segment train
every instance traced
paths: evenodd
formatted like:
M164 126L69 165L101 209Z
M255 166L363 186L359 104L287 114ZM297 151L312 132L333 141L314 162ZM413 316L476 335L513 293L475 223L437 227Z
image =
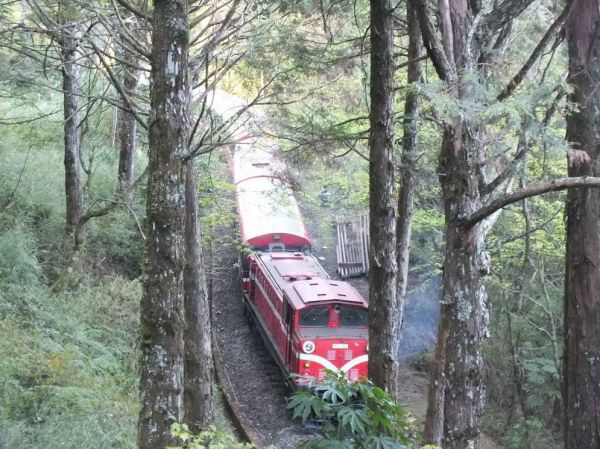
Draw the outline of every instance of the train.
M286 173L286 164L279 158L277 144L246 134L232 148L232 166L240 231L246 251L240 258L241 296L245 311L257 327L266 345L283 374L287 388L291 391L305 389L314 390L329 371L341 371L351 380L366 379L368 362L368 304L358 291L347 282L332 279L312 252L312 243L302 218L300 210Z

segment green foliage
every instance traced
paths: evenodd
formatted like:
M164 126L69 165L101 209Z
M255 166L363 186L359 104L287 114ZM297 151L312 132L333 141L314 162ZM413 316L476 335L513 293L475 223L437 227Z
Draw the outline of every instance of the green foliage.
M45 287L4 284L0 299L0 427L6 447L35 449L40 448L67 447L90 449L110 447L134 448L137 401L136 336L132 330L137 329L137 306L141 289L139 283L116 279L101 286L85 284L76 291L50 296Z
M399 406L394 403L386 392L367 381L359 382L348 380L343 373L328 372L328 376L315 386L318 395L303 391L295 393L289 401L288 408L293 410L293 417L301 419L304 424L309 418L323 423L322 436L314 439L307 440L300 444L299 448L304 449L339 448L372 449L379 448L394 449L407 448L414 439L414 430L412 426L412 418Z
M352 217L364 212L368 209L368 173L366 169L367 163L358 157L350 156L333 161L314 160L310 162L302 162L297 165L290 161L289 168L293 175L296 193L301 205L304 209L321 210L320 193L326 188L331 194L330 201L332 209L343 211L345 218ZM332 210L326 210L331 220ZM324 225L331 225L326 221Z
M35 239L28 233L21 229L11 229L0 235L0 283L28 284L37 284L42 277L42 271L35 254Z
M519 420L510 430L507 441L510 449L518 449L526 447L530 449L557 449L562 446L553 436L553 432L549 432L542 420L536 417L526 419L524 418Z
M203 175L198 179L200 225L202 234L202 244L207 245L214 243L221 245L234 243L238 245L238 241L226 232L219 231L232 228L237 216L235 209L235 186L228 180L230 175L223 172L228 168L218 159L213 160L212 156L198 158L198 171Z
M250 443L238 442L232 434L212 426L208 430L202 431L198 435L193 435L186 424L174 423L171 428L172 434L181 441L181 446L171 447L167 449L253 449L256 447Z
M119 212L92 220L89 224L86 243L74 258L71 238L64 233L64 178L61 92L39 86L31 90L38 67L1 52L2 74L8 66L11 72L0 81L0 114L2 118L3 138L0 144L0 447L15 449L75 448L80 449L134 449L138 406L137 383L137 336L141 283L122 278L139 274L142 245L138 224L131 214ZM86 199L92 208L114 195L116 172L116 153L108 150L111 110L103 115L90 110L83 159L93 178L87 177ZM51 293L47 287L65 270L78 280L68 288ZM58 88L56 73L49 71L43 84ZM135 200L130 206L143 224L143 208Z
M140 276L143 260L144 242L142 236L140 217L144 217L144 211L133 212L118 209L105 216L93 220L88 224L86 229L87 233L86 246L96 268L98 274L103 274L102 267L106 271L112 272L116 271L132 278ZM138 213L141 215L133 215Z
M525 369L528 380L533 383L541 386L545 381L546 376L550 375L558 379L559 374L556 366L553 360L542 357L537 357L532 359L527 360L522 363L523 368Z
M533 416L528 418L518 417L515 422L507 424L504 420L498 419L499 414L496 409L491 413L487 413L484 417L484 424L488 433L495 436L495 438L498 442L502 442L502 446L508 449L559 449L565 446L558 432L558 426L554 425L550 425L542 418Z

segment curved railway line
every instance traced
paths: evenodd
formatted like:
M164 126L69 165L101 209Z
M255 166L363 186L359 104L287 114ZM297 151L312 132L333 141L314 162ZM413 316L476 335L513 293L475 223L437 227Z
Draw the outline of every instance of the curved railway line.
M286 404L282 374L265 347L257 331L251 327L244 313L239 286L236 251L231 247L219 262L219 266L225 267L221 277L215 284L212 301L214 353L218 381L234 424L241 436L260 448L265 448L272 445L280 449L292 449L303 439L309 437L311 433L302 427L299 422L292 421L291 411L286 410Z

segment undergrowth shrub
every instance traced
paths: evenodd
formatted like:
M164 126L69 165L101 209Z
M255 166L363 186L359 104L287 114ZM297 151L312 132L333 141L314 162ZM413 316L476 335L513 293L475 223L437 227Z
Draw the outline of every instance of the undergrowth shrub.
M139 282L123 279L139 275L142 246L137 221L125 212L118 211L91 221L88 237L79 253L73 253L73 239L65 233L64 156L61 114L53 115L53 111L60 111L61 96L51 91L2 84L11 94L2 96L0 111L5 120L49 114L42 120L20 126L5 126L0 144L0 449L131 449L135 448L138 406L137 377L137 333L141 287ZM101 206L113 196L116 179L116 160L109 147L104 146L105 134L88 135L82 155L92 174L92 181L86 184L87 207ZM69 269L78 282L69 283L67 288L50 288ZM144 224L138 197L130 208L137 211L139 221ZM110 127L98 121L95 131ZM49 84L60 80L47 79Z
M139 297L141 293L139 282L116 279L98 286L85 281L75 290L52 295L42 285L27 285L3 284L0 295L0 436L0 447L36 449L67 448L87 449L122 448L127 449L135 447L137 412L137 370L136 335Z
M98 275L104 273L112 275L119 273L134 278L140 275L143 261L144 241L139 228L142 224L136 221L132 214L123 210L116 210L105 216L100 217L88 223L86 231L86 246L88 254L93 258L93 268Z
M20 284L36 284L42 279L42 271L40 266L36 257L36 242L34 236L21 229L17 228L15 229L10 229L0 235L0 282Z
M412 447L416 439L413 424L413 418L405 412L403 408L395 404L386 392L367 381L358 382L347 379L342 372L328 372L327 376L318 385L318 395L305 391L296 392L289 401L288 408L293 410L293 418L301 418L303 423L310 419L322 423L322 435L302 442L297 449L329 449L333 448L348 449L404 449Z
M538 417L527 417L519 416L513 419L511 423L507 423L506 410L501 408L496 404L491 404L486 407L486 412L483 419L483 425L486 432L491 435L507 449L559 449L565 447L558 429L552 427Z
M195 435L193 435L186 424L174 423L171 427L171 433L180 441L180 445L175 447L170 447L167 449L255 449L255 446L249 443L239 442L232 433L213 426ZM275 449L270 446L268 449Z

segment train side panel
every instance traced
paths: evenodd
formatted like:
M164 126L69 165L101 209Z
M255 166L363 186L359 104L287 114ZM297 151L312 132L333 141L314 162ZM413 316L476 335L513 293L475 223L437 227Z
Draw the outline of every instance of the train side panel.
M256 259L251 255L249 259L249 277L246 289L243 293L245 305L249 311L276 362L285 375L289 372L288 361L289 357L288 340L289 331L285 323L283 301L277 290L276 286L272 284L267 274L257 266Z

